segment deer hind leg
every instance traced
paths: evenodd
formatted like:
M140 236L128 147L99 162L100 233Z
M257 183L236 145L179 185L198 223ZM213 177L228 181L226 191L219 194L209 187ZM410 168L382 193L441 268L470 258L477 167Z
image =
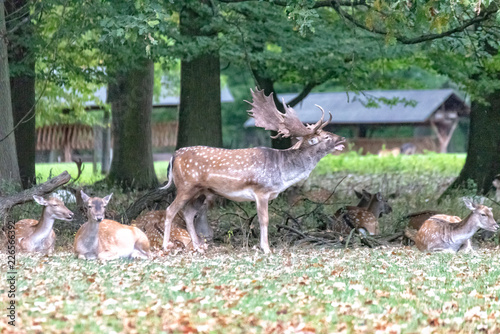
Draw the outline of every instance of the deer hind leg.
M256 200L256 205L260 228L260 245L262 250L267 254L271 253L268 241L268 226L269 222L268 211L268 197L258 197Z
M197 234L199 238L201 238L205 241L211 241L213 238L213 230L208 221L208 211L210 203L213 201L214 196L209 194L210 195L202 196L198 197L193 203L193 204L197 211L197 214L194 219L195 229Z
M134 245L134 249L132 252L131 257L134 258L141 258L145 259L149 258L150 254L150 245L149 241L147 237L140 229L136 228L135 227L135 232L137 239Z
M165 225L164 231L163 248L165 251L169 248L174 248L174 243L170 242L170 238L172 223L174 219L177 214L196 194L194 191L190 192L182 192L178 189L178 193L176 197L166 210Z
M200 240L197 234L194 224L194 219L198 211L196 207L192 203L188 203L184 208L182 212L184 218L186 222L186 226L192 241L194 249L202 253L203 253L207 246L205 243Z

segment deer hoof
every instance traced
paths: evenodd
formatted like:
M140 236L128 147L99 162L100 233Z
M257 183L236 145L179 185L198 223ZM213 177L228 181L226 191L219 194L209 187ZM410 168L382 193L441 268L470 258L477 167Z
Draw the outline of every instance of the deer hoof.
M169 242L163 245L163 250L167 251L168 250L175 248L175 244L173 242Z

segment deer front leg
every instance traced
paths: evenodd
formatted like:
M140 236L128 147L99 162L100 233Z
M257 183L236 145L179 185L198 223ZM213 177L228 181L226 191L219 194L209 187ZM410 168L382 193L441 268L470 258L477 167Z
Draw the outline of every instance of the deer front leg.
M174 247L174 243L170 242L170 238L172 222L175 217L180 210L184 207L189 200L190 196L180 194L180 190L178 188L178 193L176 198L174 200L166 210L166 214L164 232L163 249L166 250Z
M256 200L256 205L260 228L260 245L262 250L267 254L271 253L268 241L268 225L269 221L268 212L268 197L258 197Z
M472 244L470 239L468 239L464 244L462 247L464 251L464 252L469 253L469 252L473 252Z

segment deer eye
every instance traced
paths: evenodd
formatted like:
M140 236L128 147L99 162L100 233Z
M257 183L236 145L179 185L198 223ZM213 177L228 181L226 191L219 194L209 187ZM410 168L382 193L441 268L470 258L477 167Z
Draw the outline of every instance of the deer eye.
M484 213L481 213L481 216L488 216Z

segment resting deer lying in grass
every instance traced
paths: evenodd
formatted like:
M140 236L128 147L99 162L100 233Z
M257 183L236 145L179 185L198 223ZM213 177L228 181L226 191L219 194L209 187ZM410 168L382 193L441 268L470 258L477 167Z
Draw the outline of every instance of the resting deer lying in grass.
M429 219L444 220L450 223L457 223L462 220L460 217L443 214L437 211L431 210L424 211L413 213L406 216L405 219L408 219L408 223L407 226L412 229L419 230L424 223Z
M16 245L19 250L23 252L38 252L46 254L51 254L54 250L56 236L53 227L54 221L58 219L66 221L71 221L74 215L64 204L59 198L52 197L47 200L42 197L34 195L33 198L37 203L43 206L42 214L39 221L32 219L25 219L18 221L15 225L16 241Z
M145 214L138 217L130 223L131 225L136 227L145 233L150 243L151 249L162 249L164 234L164 224L166 212L164 210L150 211ZM189 250L193 250L193 246L191 238L187 230L180 227L182 224L181 218L177 215L174 220L171 232L171 237L172 241L175 245Z
M340 209L334 214L331 229L335 232L343 234L348 234L353 228L358 229L362 234L367 232L371 235L375 235L379 234L379 225L378 218L384 214L392 213L392 209L380 192L373 195L363 189L363 196L358 206L349 206ZM366 198L370 198L368 204L364 208Z
M468 251L472 249L470 242L471 238L479 228L494 232L498 229L498 225L495 221L490 208L480 204L474 204L471 200L466 198L464 201L466 207L472 211L465 219L457 223L449 223L454 220L453 216L440 215L442 219L437 218L434 216L427 220L414 236L407 235L414 240L418 249L422 251L439 251L456 252L464 245Z
M111 194L103 198L95 197L90 197L81 191L82 198L87 209L87 215L88 221L82 225L76 234L74 244L75 254L81 259L91 259L110 260L120 258L148 258L150 254L150 245L146 236L142 231L135 227L123 225L113 220L104 219L105 215L105 209L112 195Z
M169 167L169 180L166 189L173 182L177 188L177 197L166 210L164 249L172 246L170 239L171 224L176 214L182 210L194 248L202 253L204 247L196 234L193 222L196 210L191 204L198 196L216 194L234 201L255 201L260 227L260 247L266 253L270 253L268 238L268 202L289 187L307 178L320 159L330 153L344 148L345 139L322 129L330 122L324 120L324 111L319 105L323 115L316 124L304 126L293 109L284 105L285 113L281 113L276 107L272 95L266 97L262 90L252 91L253 100L249 114L255 118L255 125L264 129L278 131L278 136L299 138L298 142L290 149L280 150L263 147L233 150L199 146L182 148L176 151Z

